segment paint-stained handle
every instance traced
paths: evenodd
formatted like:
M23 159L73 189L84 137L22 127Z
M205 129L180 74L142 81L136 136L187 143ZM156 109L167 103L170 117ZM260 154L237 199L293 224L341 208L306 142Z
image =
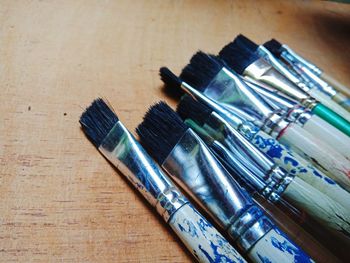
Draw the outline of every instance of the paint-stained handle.
M350 97L350 89L333 78L327 74L323 73L320 76L322 79L328 83L338 91L339 91Z
M299 178L295 178L288 186L284 192L283 197L296 207L306 212L326 228L339 235L348 238L350 241L350 216L349 211L342 206Z
M345 109L337 103L330 98L330 97L315 88L313 89L312 89L308 92L310 95L316 99L321 103L342 117L349 122L350 122L350 113Z
M350 110L350 98L346 96L342 93L341 92L337 92L337 93L332 99L345 109L349 112Z
M260 150L272 159L278 165L286 170L287 172L300 178L340 204L350 211L350 193L345 190L341 187L333 180L331 179L298 154L285 146L264 132L260 130L254 137L251 142Z
M313 113L332 125L347 135L350 136L350 123L346 120L330 109L324 105L318 102L317 106L312 109Z
M316 115L312 115L312 117L304 124L303 128L317 138L326 143L335 149L345 157L350 160L350 137L345 134Z
M262 238L257 242L249 252L248 255L252 262L265 263L269 262L270 263L307 263L314 262L306 253L295 244L282 232L276 228L271 230Z
M171 218L168 223L174 231L180 238L189 250L199 262L233 262L242 263L246 262L244 259L228 242L199 212L189 204L186 204L176 211Z
M292 123L286 128L281 136L280 135L279 141L284 144L290 147L299 154L311 161L318 166L319 166L324 170L340 185L349 191L350 189L350 161L345 158L344 156L339 153L333 148L319 140L296 124Z

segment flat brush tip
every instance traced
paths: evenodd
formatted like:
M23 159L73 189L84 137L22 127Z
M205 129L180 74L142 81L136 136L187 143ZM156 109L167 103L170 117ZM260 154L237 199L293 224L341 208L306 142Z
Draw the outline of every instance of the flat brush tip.
M104 139L113 127L119 120L117 116L104 100L100 98L96 98L91 104L82 114L79 121L81 125L82 129L91 142L98 148Z
M189 64L184 67L180 75L181 79L192 86L199 91L203 91L209 83L223 67L224 65L220 59L213 55L205 53L201 51L199 51L193 55L191 59Z
M169 68L165 67L161 67L159 71L159 74L161 79L164 83L166 85L164 85L166 92L173 96L178 97L180 97L183 93L183 91L181 89L181 83L182 83L181 79L174 74Z
M279 57L281 53L282 49L282 44L278 41L275 39L271 39L271 40L264 43L264 47L266 48L272 53L276 56Z
M258 45L254 42L242 34L239 34L234 40L233 42L237 42L242 46L246 46L244 47L251 51L254 52L258 49Z
M183 120L190 119L191 119L202 125L207 121L212 111L210 108L203 104L195 100L191 97L188 95L184 95L186 96L183 96L178 105L176 110Z
M184 124L179 116L164 102L159 102L152 106L145 115L142 123L137 127L136 131L140 138L141 142L143 145L155 159L161 165L180 139L188 127Z
M251 46L249 43L247 46L246 42L242 41L242 36L241 38L237 38L232 42L228 44L224 47L222 49L219 53L219 57L225 61L228 65L231 68L239 74L243 74L245 68L258 59L260 58L254 49L250 48Z

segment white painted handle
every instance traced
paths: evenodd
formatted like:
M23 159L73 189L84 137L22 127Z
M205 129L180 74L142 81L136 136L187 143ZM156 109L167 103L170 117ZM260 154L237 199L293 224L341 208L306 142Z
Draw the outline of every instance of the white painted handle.
M350 211L350 193L345 190L341 187L333 180L327 176L298 154L285 146L264 132L260 130L254 137L251 142L260 150L268 156L278 165L286 170L287 172L300 178L343 206Z
M345 134L330 124L319 117L314 115L304 124L303 128L317 138L326 143L335 149L345 157L349 160L350 158L350 137Z
M304 157L313 162L316 166L320 166L322 169L326 171L329 176L337 182L348 191L350 191L350 162L344 156L339 153L334 149L328 145L317 139L309 133L296 124L292 123L285 129L282 135L279 140L282 143L289 146L295 151L300 154Z
M174 231L180 238L189 250L199 262L230 262L245 263L245 260L228 242L199 212L189 204L186 204L175 212L168 223Z
M334 101L328 96L320 91L314 88L315 89L311 89L308 93L324 105L332 110L345 119L349 122L350 122L350 114L349 112Z
M284 192L283 197L297 208L306 212L316 220L328 229L350 239L350 216L349 211L339 204L331 199L327 196L311 186L299 178L295 178L288 186Z
M266 263L305 263L314 262L309 256L296 245L288 239L286 235L277 229L272 229L262 238L257 242L249 252L248 256L253 262Z
M302 169L297 172L296 176L330 198L344 207L348 211L350 211L350 193L345 190L340 186L333 180L315 168L310 164L309 169L307 170ZM312 174L308 173L312 171Z

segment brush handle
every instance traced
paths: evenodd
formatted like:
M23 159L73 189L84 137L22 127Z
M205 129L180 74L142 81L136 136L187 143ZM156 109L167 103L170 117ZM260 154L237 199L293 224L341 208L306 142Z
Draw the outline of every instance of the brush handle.
M318 103L312 110L312 114L313 113L332 125L348 136L350 136L350 123L340 116L333 111L322 104Z
M312 115L310 119L304 124L303 128L315 137L326 143L335 149L345 157L350 160L350 137L345 134L316 115Z
M320 76L322 79L328 83L338 91L339 91L350 97L350 89L333 78L327 74L323 72L322 73Z
M189 204L187 203L175 212L168 223L187 248L198 261L199 262L233 262L242 263L246 262L245 260L228 242L199 212Z
M292 123L286 128L280 136L279 141L284 144L292 148L292 149L318 166L324 169L336 182L343 187L348 191L350 190L350 163L344 156L339 153L334 149L328 145L319 140L314 137L309 133L296 124Z
M283 197L284 198L296 207L306 212L326 228L339 235L346 237L350 240L350 217L349 210L347 210L342 206L330 198L302 180L298 178L294 178L294 179L288 186L284 192Z
M350 98L346 96L342 93L341 92L337 92L336 95L334 95L332 99L349 112L350 110Z
M275 228L270 230L267 234L256 243L247 255L252 262L267 263L286 263L290 262L297 263L305 263L314 262L310 257L295 244L282 232L279 229Z
M315 88L310 90L308 92L311 96L330 109L349 122L350 122L350 114L347 110L343 108L338 104L334 101L328 96L323 93L319 90Z
M271 158L275 163L286 170L289 174L295 175L303 180L342 205L350 211L350 194L335 182L295 152L285 146L264 132L260 130L254 137L251 142L261 151Z

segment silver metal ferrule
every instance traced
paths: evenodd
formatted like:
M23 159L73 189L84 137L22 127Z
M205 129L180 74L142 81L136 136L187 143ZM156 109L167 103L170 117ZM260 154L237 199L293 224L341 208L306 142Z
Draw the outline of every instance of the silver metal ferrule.
M271 159L259 150L253 145L239 132L233 128L214 112L208 120L207 125L211 127L222 127L221 132L222 136L217 136L216 140L220 141L220 146L213 143L213 147L224 153L225 161L227 161L228 165L232 165L233 170L236 170L237 176L244 177L239 179L248 181L248 185L250 184L255 186L255 190L259 192L268 199L274 202L278 200L280 195L284 192L285 188L294 177L287 173L274 163L272 159ZM285 187L280 187L281 184Z
M285 93L289 96L299 101L307 100L310 96L306 93L309 89L305 84L303 89L296 85L291 81L274 68L263 58L260 58L254 62L247 67L243 73L243 75L256 80L272 86L280 91Z
M328 96L331 97L335 96L337 93L337 92L333 87L323 80L314 72L304 65L300 63L295 63L294 66L298 68L301 72L301 74L305 74L309 81L310 81L314 84L315 88L319 89L321 91Z
M232 113L247 121L251 122L276 138L284 128L285 129L289 123L283 120L283 117L278 114L280 113L275 113L272 107L259 95L246 84L243 79L229 70L223 67L207 86L203 93L204 95Z
M141 146L120 121L118 121L105 138L98 149L119 171L123 173L126 177L157 211L163 218L167 222L174 213L188 201L165 174L162 173L160 169Z
M255 124L240 117L235 113L230 111L223 107L215 101L207 97L203 94L195 89L185 82L182 82L181 88L190 96L201 103L207 106L217 113L223 118L233 127L241 131L245 136L252 139L259 130L259 128Z
M263 46L260 45L257 50L258 55L263 58L278 71L292 82L297 85L299 86L299 82L303 80L300 79L296 76L286 67L278 60L277 60L269 50ZM303 90L305 90L304 87Z
M282 95L278 93L260 85L256 82L249 81L251 80L246 80L246 82L250 87L261 95L275 110L280 112L284 118L288 121L296 123L302 127L312 116L311 111L302 106L297 102L289 98L285 95Z
M208 97L191 86L185 82L182 82L181 87L183 90L185 92L193 98L198 101L209 107L214 111L218 112L221 115L234 127L239 127L245 120L237 115L237 114L231 112L225 108L221 106L218 102Z
M311 111L305 108L300 105L295 105L297 106L287 112L287 114L286 118L291 122L292 122L296 123L302 127L307 123L307 122L313 115Z
M293 108L299 103L297 102L286 95L282 93L281 93L274 89L265 85L261 85L261 83L257 81L255 81L251 79L244 79L247 85L248 85L256 92L261 96L263 97L265 101L266 101L276 110L288 111Z
M301 63L303 64L318 75L318 76L322 74L322 70L319 68L314 64L304 58L296 53L288 46L284 44L283 43L282 48L285 50L281 53L285 53L281 55L283 55L290 58L292 61Z
M265 217L261 211L255 204L245 189L241 188L233 178L211 153L203 141L199 138L197 134L190 129L188 129L172 150L163 163L162 166L182 188L185 191L202 207L219 226L227 232L231 239L235 240L240 247L245 251L249 249L262 237L270 230L273 225L266 217L266 221L258 221ZM258 225L259 231L251 227Z

